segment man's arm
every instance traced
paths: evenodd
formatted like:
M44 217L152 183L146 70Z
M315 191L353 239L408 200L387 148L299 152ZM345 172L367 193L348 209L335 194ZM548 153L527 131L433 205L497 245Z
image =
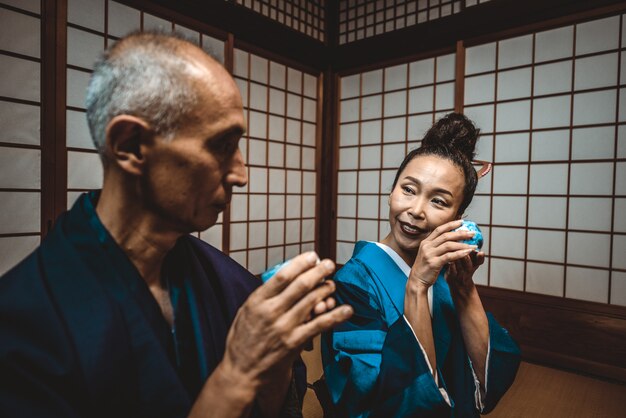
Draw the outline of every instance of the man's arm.
M334 282L322 280L334 270L334 263L327 259L316 265L317 255L312 252L297 257L278 272L274 278L253 292L238 312L228 334L224 358L205 384L190 413L190 417L244 417L249 415L256 398L267 416L277 415L284 401L291 377L291 366L301 351L304 344L316 335L348 319L352 313L352 307L343 306L321 313L310 320L311 311L318 313L319 306L332 295L335 289ZM333 306L332 302L325 305Z

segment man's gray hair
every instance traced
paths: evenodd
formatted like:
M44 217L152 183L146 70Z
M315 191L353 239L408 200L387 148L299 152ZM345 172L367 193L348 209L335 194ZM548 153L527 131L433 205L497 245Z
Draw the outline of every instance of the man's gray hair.
M90 132L95 145L103 159L106 136L106 128L111 119L122 114L139 117L146 121L155 132L170 141L182 125L189 121L189 116L196 109L198 102L198 95L188 71L189 60L184 56L182 49L187 45L193 45L179 35L156 32L144 32L131 34L117 42L103 53L96 64L88 86L86 101L87 115Z

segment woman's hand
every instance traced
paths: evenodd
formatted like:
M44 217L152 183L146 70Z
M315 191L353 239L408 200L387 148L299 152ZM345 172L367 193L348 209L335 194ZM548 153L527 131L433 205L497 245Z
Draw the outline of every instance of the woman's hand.
M442 225L432 231L432 233L420 243L419 249L409 277L408 285L421 287L422 286L431 286L436 280L441 270L446 264L455 262L469 256L469 254L478 247L458 242L472 237L474 233L470 231L451 231L462 224L462 220L455 220ZM469 279L471 282L471 274Z
M484 263L485 257L484 252L473 252L451 263L450 264L446 273L446 278L451 291L453 295L468 296L470 292L474 290L475 286L473 280L473 273Z

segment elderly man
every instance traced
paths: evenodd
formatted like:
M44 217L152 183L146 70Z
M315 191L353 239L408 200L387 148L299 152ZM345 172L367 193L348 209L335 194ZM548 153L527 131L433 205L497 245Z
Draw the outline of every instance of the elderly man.
M0 279L0 416L116 417L152 417L209 416L213 417L274 416L284 414L294 396L292 367L305 341L349 318L351 307L334 307L332 281L321 282L335 267L329 259L319 263L314 253L301 254L264 286L233 260L188 233L209 228L230 202L233 186L245 186L248 175L237 143L246 128L242 105L236 84L223 67L194 45L176 37L155 33L136 33L121 40L107 50L93 72L87 95L87 115L91 133L104 165L103 190L83 195L70 211L60 217L54 229L35 252Z

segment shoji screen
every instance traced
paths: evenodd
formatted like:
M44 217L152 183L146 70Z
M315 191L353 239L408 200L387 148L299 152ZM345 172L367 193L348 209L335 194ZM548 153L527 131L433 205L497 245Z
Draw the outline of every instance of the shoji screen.
M323 42L325 38L324 36L325 20L325 0L226 0L231 1L248 8L269 18L277 21L296 30Z
M463 2L458 0L340 0L339 31L339 43L343 44L385 33L444 17L461 11Z
M388 205L387 200L397 168L408 151L419 146L419 140L436 118L454 109L455 56L450 54L341 78L337 212L337 238L336 257L338 263L343 264L350 258L355 240L381 240L388 232Z
M235 48L234 61L234 75L242 93L248 126L248 131L241 145L248 168L249 184L243 189L235 189L230 212L230 255L257 275L267 267L294 256L301 252L315 249L316 185L316 167L317 77Z
M176 30L223 62L224 55L224 42L163 19L113 1L103 0L68 0L68 27L67 31L68 43L67 66L67 114L68 186L68 207L72 205L78 196L85 191L100 188L102 183L102 171L100 161L90 136L86 120L84 104L86 88L96 59L106 46L133 30L144 29ZM216 226L199 234L201 238L221 249L222 245L222 218L221 215Z
M40 2L35 0L29 1L3 0L0 4L0 65L2 72L0 82L0 274L2 274L27 255L39 244L41 229L41 174L40 107L41 99L40 88L41 66L40 31L41 26L40 9Z
M474 118L485 134L480 147L480 158L495 161L493 176L480 183L477 196L469 210L470 216L483 225L487 236L488 263L482 271L478 282L498 287L604 303L626 305L626 143L623 123L626 119L626 91L620 88L625 79L624 29L621 16L607 18L466 48L465 113Z

